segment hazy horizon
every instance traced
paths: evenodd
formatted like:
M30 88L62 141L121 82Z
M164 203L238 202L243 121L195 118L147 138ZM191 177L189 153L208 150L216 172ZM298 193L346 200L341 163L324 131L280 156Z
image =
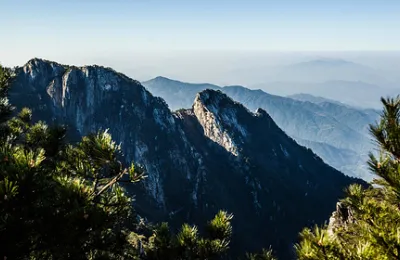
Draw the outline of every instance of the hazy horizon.
M193 83L210 83L223 86L226 85L244 85L250 87L261 82L245 79L252 76L236 73L238 71L247 71L251 70L254 74L265 72L295 64L318 60L342 60L355 63L369 67L378 71L397 72L396 67L400 67L400 51L388 51L338 52L334 51L316 52L303 52L299 51L291 52L256 51L200 51L196 52L178 51L172 52L158 52L150 54L144 53L131 53L124 55L101 55L90 57L79 57L81 58L69 57L60 58L49 56L32 56L18 62L6 63L2 59L0 55L0 63L6 66L22 66L29 60L33 58L41 58L57 62L63 64L81 66L95 64L113 68L127 75L140 81L145 81L160 76ZM266 81L273 82L276 80ZM288 79L284 81L292 81Z
M242 1L174 1L149 0L123 1L87 0L54 1L44 0L37 2L25 0L17 2L0 0L0 28L5 36L0 42L0 63L6 66L21 66L30 59L36 57L71 65L89 65L96 64L113 68L141 82L160 76L191 83L210 83L220 85L241 85L251 88L260 88L275 94L288 95L298 91L313 94L320 94L301 84L324 84L331 81L344 81L352 89L354 84L360 89L366 86L374 96L393 92L378 89L398 88L400 80L400 35L397 30L400 26L400 1L390 0L318 1L308 0L258 1L254 0ZM339 59L354 63L341 67L333 64L319 67L301 63L321 59ZM296 69L291 66L300 63ZM280 85L275 82L285 83Z

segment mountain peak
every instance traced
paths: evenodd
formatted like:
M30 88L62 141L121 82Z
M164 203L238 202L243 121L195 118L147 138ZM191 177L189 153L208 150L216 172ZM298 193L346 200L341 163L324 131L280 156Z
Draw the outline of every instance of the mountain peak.
M318 70L325 69L331 69L336 68L338 69L344 67L349 67L360 68L365 66L358 64L351 61L341 59L325 58L317 58L319 59L310 60L293 64L288 66L288 68L303 69L320 69Z
M256 115L261 116L269 116L267 112L263 109L262 108L258 108L255 113Z
M324 66L335 66L352 65L356 65L353 62L341 59L324 58L321 58L317 59L301 63L299 63L305 65L305 64L309 65Z
M150 81L175 81L171 79L163 76L158 76L154 78L149 80Z
M53 77L58 76L64 74L65 71L67 67L55 62L54 62L39 58L34 58L30 60L21 68L26 75L29 76L29 81L32 82L37 80L37 79L41 80L41 77L37 77L38 75L42 75L43 73L49 76ZM41 85L42 88L47 87L45 86Z
M247 134L247 130L239 124L237 116L242 106L234 101L225 94L218 90L206 89L197 94L193 106L193 112L203 129L206 136L213 141L235 156L239 156L238 142L238 138L242 140ZM239 133L236 139L234 133Z
M52 61L41 58L36 57L31 59L22 67L27 67L27 66L31 67L33 66L38 67L46 65L49 65L55 67L67 67L67 66L59 64L59 63Z
M151 84L185 84L181 81L173 79L163 76L158 76L156 77L151 79L143 82L144 85Z
M154 78L147 81L142 82L145 87L147 87L151 88L156 85L161 85L171 87L172 85L179 88L185 88L189 87L193 89L196 89L196 92L209 88L212 89L218 89L219 87L215 85L207 83L186 83L182 81L177 80L168 78L163 76L158 76Z
M29 60L28 61L26 64L30 64L43 63L48 62L50 61L41 58L35 57Z
M199 102L208 107L209 106L213 106L218 107L223 109L236 107L238 109L243 109L247 111L249 110L240 103L235 101L223 92L221 90L209 89L205 89L197 94L195 99L195 103Z
M226 98L230 99L224 93L219 90L205 89L197 94L195 100L199 100L200 101L204 104L211 103L209 102L217 101L217 102L222 99Z

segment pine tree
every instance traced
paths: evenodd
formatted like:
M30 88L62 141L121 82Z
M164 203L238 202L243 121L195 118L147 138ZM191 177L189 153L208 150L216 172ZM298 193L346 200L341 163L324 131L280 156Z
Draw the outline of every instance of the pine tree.
M277 260L277 259L274 255L272 249L270 248L269 250L263 249L262 249L261 253L256 254L254 253L248 253L246 256L248 260Z
M196 226L191 226L187 224L182 225L181 229L177 234L173 235L167 223L162 223L155 228L154 233L149 239L146 250L146 259L157 260L175 260L186 259L190 260L213 259L220 259L225 256L229 248L230 238L232 234L232 227L230 223L233 216L224 211L220 211L215 217L215 218L208 223L205 237L200 236L199 232Z
M0 245L0 255L10 259L33 258L42 259L51 258L61 259L66 258L79 259L91 256L126 256L130 251L125 249L128 245L126 238L129 233L124 227L124 223L130 220L131 212L130 207L131 201L124 193L119 183L124 175L130 175L130 182L138 182L143 176L132 166L125 170L117 159L120 154L120 147L114 143L107 131L87 136L76 146L69 145L64 141L65 129L61 127L49 127L42 122L32 123L32 115L29 109L22 109L17 116L10 118L12 110L6 97L11 78L10 71L1 68L0 81L1 96L0 119L1 124L0 155Z
M377 259L400 259L400 97L395 98L382 98L383 110L380 121L375 125L370 126L370 130L380 148L378 157L371 153L368 164L371 170L377 177L367 189L359 185L351 185L347 190L347 197L340 202L340 206L346 214L342 215L338 211L335 217L340 224L321 227L316 227L312 230L306 228L300 233L301 241L296 247L298 259L333 259L337 260L348 259Z

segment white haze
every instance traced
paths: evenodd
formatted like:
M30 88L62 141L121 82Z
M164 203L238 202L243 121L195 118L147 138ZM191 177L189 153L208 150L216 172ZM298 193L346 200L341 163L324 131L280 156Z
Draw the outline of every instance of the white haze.
M250 88L261 89L272 94L283 95L290 95L300 93L305 93L338 100L353 105L364 107L379 107L379 96L396 95L400 89L400 51L383 52L272 52L250 51L189 51L151 52L106 52L88 55L82 54L78 55L59 53L45 57L39 57L64 63L78 65L97 64L113 68L141 82L158 76L162 76L182 81L196 83L210 83L220 85L240 85ZM19 57L18 62L3 59L4 65L12 66L21 65L21 60L27 60L33 57Z

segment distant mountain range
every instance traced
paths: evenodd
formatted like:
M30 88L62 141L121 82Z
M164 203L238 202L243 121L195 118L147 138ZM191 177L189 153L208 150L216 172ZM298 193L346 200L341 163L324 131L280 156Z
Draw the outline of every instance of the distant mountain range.
M346 104L336 100L325 98L318 96L313 95L304 93L299 93L297 94L289 95L286 97L293 99L301 101L306 101L317 104L326 103L326 102L335 104L348 106L350 106Z
M362 81L377 84L386 84L387 80L378 74L373 68L349 61L338 59L330 59L324 58L297 63L280 68L274 77L281 79L285 78L295 82L317 82L334 81L338 80L343 81L356 81L354 82Z
M367 154L374 149L367 127L378 118L378 111L371 109L360 109L328 100L307 95L298 95L291 98L272 95L260 90L252 90L239 86L220 87L212 84L194 84L186 83L161 77L147 81L142 84L155 95L164 98L173 111L179 108L189 108L197 92L207 89L214 89L222 91L235 100L243 104L253 111L259 107L265 109L279 126L289 135L295 139L298 143L310 148L329 164L348 175L370 180L371 176L366 166Z
M258 79L259 83L249 85L253 89L261 89L269 93L284 96L302 93L310 94L330 99L337 100L343 103L358 107L367 108L380 108L380 104L379 100L381 96L396 95L399 93L397 84L395 77L390 76L386 73L364 65L340 59L317 59L269 69L265 71L264 76Z
M280 66L270 68L265 73L264 82L280 82L284 81L288 82L307 83L316 83L330 81L334 81L365 82L370 84L386 86L392 82L393 79L380 71L368 66L350 61L341 59L323 58L319 58L306 61Z
M213 85L191 85L158 78L145 84L163 93L172 107L190 107L173 113L163 99L154 96L138 82L111 69L98 66L74 67L34 58L23 66L15 69L16 78L10 90L10 101L19 109L25 106L31 107L36 120L43 120L49 123L62 123L68 125L69 139L76 139L91 132L108 128L116 142L121 143L126 160L143 166L148 177L140 186L129 184L125 186L129 194L136 196L134 207L143 216L153 221L168 220L174 228L183 222L196 223L200 226L220 209L224 209L235 214L233 223L234 233L232 252L236 256L244 254L244 250L255 251L270 244L277 250L281 259L289 259L299 232L303 227L326 221L333 210L337 201L343 194L343 188L352 183L361 181L344 175L326 164L311 150L299 145L277 126L272 118L279 114L287 129L302 134L312 129L317 138L338 138L331 141L339 146L361 148L364 141L362 135L348 126L336 123L341 130L327 136L320 128L324 117L329 124L336 120L330 115L319 115L314 112L304 110L305 105L292 99L271 96L260 91L253 91L238 87L223 88L234 97L242 96L244 101L251 102L255 106L259 104L269 108L268 112L262 109L252 112L220 91L211 89ZM312 107L320 107L311 103L306 103ZM364 120L361 112L359 120ZM279 109L286 112L278 114Z
M272 82L255 85L251 87L262 89L267 92L285 96L290 95L295 95L299 93L304 93L322 97L328 99L336 100L349 105L364 108L373 108L377 109L381 107L380 101L380 97L390 95L396 94L396 90L388 88L383 88L377 85L359 81L330 80L332 81L327 81L315 83L294 82Z

